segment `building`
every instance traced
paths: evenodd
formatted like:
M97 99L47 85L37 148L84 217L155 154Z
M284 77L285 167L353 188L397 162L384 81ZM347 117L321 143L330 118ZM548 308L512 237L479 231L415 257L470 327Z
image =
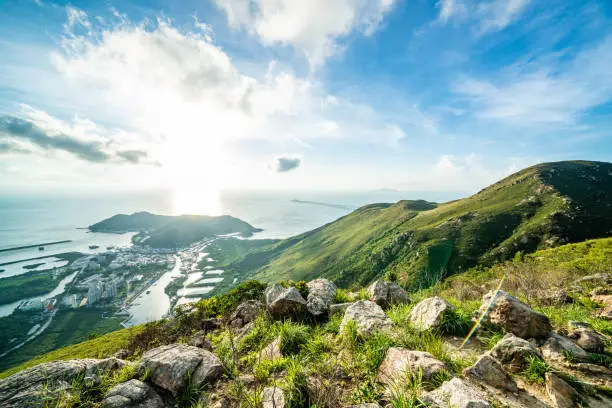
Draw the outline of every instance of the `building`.
M92 305L96 304L102 297L103 291L103 286L102 282L98 281L97 281L90 284L88 290L87 299L87 304L91 306Z

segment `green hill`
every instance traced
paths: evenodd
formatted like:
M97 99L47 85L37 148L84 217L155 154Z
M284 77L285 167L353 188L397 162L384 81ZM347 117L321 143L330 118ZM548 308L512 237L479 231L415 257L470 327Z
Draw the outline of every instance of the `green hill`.
M538 249L612 235L612 164L602 162L569 161L541 164L527 168L496 183L467 198L437 205L420 201L401 201L394 204L376 204L364 206L338 220L314 230L253 251L245 256L227 264L226 269L240 280L252 278L268 281L281 279L308 280L318 277L326 277L346 286L353 283L364 284L389 271L397 272L402 280L423 288L438 280L442 275L455 273L477 265L489 265L512 258L518 252L532 252Z
M260 230L237 218L226 215L220 216L210 216L192 215L170 216L158 215L145 212L140 212L129 215L125 214L118 214L88 227L91 232L101 232L120 233L132 231L138 233L132 240L137 244L145 244L155 248L170 248L187 246L196 241L209 237L234 233L247 237Z

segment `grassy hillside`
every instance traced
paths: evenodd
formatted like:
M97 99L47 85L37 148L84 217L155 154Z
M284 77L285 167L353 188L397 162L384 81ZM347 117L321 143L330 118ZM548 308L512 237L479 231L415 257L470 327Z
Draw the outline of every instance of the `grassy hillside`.
M342 285L357 283L363 284L389 271L397 272L403 280L419 287L426 287L443 275L451 274L478 265L489 265L512 258L518 252L532 252L539 249L582 240L612 235L612 219L609 215L612 210L612 163L574 161L542 164L525 169L502 180L467 198L435 206L421 201L403 201L393 204L377 204L365 206L338 220L312 231L256 250L228 264L226 269L240 280L254 278L269 281L281 279L308 280L318 276L330 278Z

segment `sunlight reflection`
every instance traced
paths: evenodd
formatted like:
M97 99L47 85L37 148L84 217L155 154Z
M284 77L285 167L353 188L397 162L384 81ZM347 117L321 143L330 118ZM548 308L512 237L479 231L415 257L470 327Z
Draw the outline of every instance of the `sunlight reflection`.
M189 214L198 215L221 215L223 210L222 207L220 194L217 189L207 189L200 186L195 186L191 188L180 188L173 192L173 215L180 215Z

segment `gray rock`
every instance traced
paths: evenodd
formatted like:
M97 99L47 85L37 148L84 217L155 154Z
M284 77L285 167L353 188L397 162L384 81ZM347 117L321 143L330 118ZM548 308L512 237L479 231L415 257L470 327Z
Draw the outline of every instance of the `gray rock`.
M310 313L315 316L318 316L328 311L329 307L333 303L337 289L336 285L327 279L316 279L307 283L309 291L307 298L307 308Z
M563 289L553 289L545 292L540 298L540 304L551 306L556 306L568 304L573 302L573 298Z
M547 392L553 403L556 408L571 408L578 407L577 401L578 397L576 390L555 374L550 372L545 373L546 388Z
M200 330L193 335L188 342L188 345L195 347L202 348L209 351L212 351L212 346L210 342L206 338L206 333L204 330Z
M282 358L282 354L280 348L280 339L278 338L273 341L265 347L260 351L260 359L276 360Z
M590 275L579 279L574 282L577 283L581 283L600 284L611 285L612 283L612 274L603 273L599 273L599 274Z
M517 373L524 370L532 358L543 358L539 352L531 343L512 334L507 334L489 351L490 355L501 363L505 369L513 373Z
M180 391L181 387L189 381L198 386L207 383L213 383L224 371L221 361L209 351L191 346L180 344L171 344L147 351L142 357L138 370L141 375L148 371L150 375L151 382L175 395Z
M410 299L407 292L396 283L394 282L376 281L370 285L367 290L370 297L370 300L382 307L387 307L393 304L397 304L410 303Z
M568 337L570 339L577 345L584 350L588 352L597 353L603 353L605 349L605 345L606 339L602 334L588 327L576 327L569 332Z
M263 390L262 395L262 400L263 408L285 408L285 400L283 392L280 388L276 387L268 387Z
M465 369L462 373L466 376L485 383L499 389L504 389L513 392L517 392L517 385L513 378L504 370L500 363L488 354L483 354L474 365Z
M453 306L441 297L437 296L425 299L414 306L409 317L411 323L416 327L422 330L437 330L440 326L443 320L445 313L455 310Z
M44 402L49 404L57 398L61 392L69 390L74 379L82 375L102 375L107 373L103 370L112 370L125 362L114 358L101 360L97 359L89 359L57 361L38 365L15 374L0 381L0 408L36 406L42 406Z
M358 334L364 336L371 335L374 331L387 329L392 327L393 323L386 315L381 307L374 302L361 300L353 303L346 309L340 328L342 330L345 328L349 321L354 321L356 325Z
M503 291L500 290L489 311L485 317L485 321L500 326L507 332L513 333L517 336L525 339L532 338L544 338L548 336L552 328L549 319L544 315L535 311L519 300ZM485 311L496 292L494 290L484 295L480 312Z
M148 385L136 379L131 380L117 385L109 390L102 404L102 408L163 408L164 404L160 396Z
M266 290L266 306L269 313L275 317L282 317L298 315L304 313L306 310L306 302L295 287L284 288L278 284L274 284Z
M128 350L126 349L121 349L119 350L113 354L113 357L124 360L133 354Z
M550 336L542 346L540 350L545 359L555 361L561 361L568 360L568 355L572 359L578 362L589 362L589 353L588 353L568 338L562 336L555 332L551 332Z
M423 398L423 402L439 407L444 408L450 407L457 408L490 408L491 406L487 400L486 395L464 380L459 378L454 378L445 383L437 389L426 394Z
M436 359L429 353L420 351L416 351L393 347L388 349L385 358L379 367L377 375L377 381L390 385L406 382L406 375L420 371L422 372L422 378L424 382L430 382L436 375L445 371L450 372L444 363Z
M248 300L238 305L236 309L232 314L230 318L230 324L232 328L237 329L242 327L250 322L255 320L260 314L264 312L265 308L261 302L254 300Z
M348 303L344 303L334 304L330 305L328 313L330 317L332 317L336 315L344 314L346 310L353 302L346 302Z

